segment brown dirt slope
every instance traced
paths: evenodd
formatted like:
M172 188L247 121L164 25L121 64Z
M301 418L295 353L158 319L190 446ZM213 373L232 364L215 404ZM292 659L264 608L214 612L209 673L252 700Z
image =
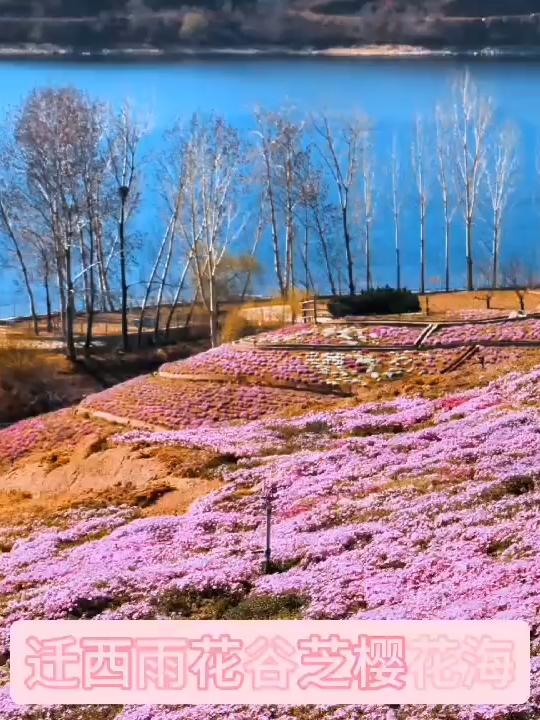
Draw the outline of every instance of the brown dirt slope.
M222 485L219 469L224 459L212 452L168 448L138 449L126 447L111 447L99 442L99 435L82 441L67 463L53 467L37 454L28 458L26 463L16 465L2 476L0 495L0 525L26 521L32 518L40 518L52 522L56 514L75 507L96 508L126 505L139 508L142 515L179 514L186 512L197 498L218 488Z

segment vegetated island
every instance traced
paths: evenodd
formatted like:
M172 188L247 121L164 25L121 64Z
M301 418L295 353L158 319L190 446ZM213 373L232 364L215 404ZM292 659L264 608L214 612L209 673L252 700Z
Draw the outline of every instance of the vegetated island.
M198 55L284 55L348 57L413 57L454 55L509 56L533 57L540 54L540 0L368 0L193 0L188 4L167 0L84 0L0 0L0 57L123 58L144 59Z

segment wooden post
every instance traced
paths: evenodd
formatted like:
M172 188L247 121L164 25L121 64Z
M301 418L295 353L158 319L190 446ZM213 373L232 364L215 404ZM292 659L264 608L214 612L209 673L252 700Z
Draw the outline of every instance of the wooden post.
M266 536L265 559L265 565L264 570L265 574L269 574L271 570L271 523L272 505L271 496L272 495L268 494L265 499L266 513Z
M265 574L270 574L272 569L271 556L271 529L272 507L272 503L275 489L273 485L264 483L262 490L263 504L266 514L266 540L264 553L265 557L264 566L263 570Z
M313 319L315 324L317 324L317 297L318 296L314 295L313 302Z

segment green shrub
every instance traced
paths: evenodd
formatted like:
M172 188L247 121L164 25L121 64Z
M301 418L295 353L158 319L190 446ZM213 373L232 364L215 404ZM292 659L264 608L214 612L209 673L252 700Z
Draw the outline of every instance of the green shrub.
M224 615L225 619L238 620L257 620L280 619L298 619L300 616L300 611L304 603L303 599L294 594L286 594L277 596L271 595L257 595L245 598L237 605L229 609Z
M329 312L335 319L346 316L403 314L421 311L420 301L418 295L406 289L397 290L388 286L367 291L362 291L359 295L342 297L331 300L328 305Z
M169 617L177 617L195 619L221 619L229 609L236 606L242 599L242 593L230 593L224 590L209 590L202 592L191 590L181 590L174 587L165 591L157 600L155 604L159 612Z

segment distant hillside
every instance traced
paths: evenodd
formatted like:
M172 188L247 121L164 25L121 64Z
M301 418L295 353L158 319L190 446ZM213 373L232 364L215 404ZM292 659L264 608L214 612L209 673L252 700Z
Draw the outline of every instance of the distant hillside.
M191 0L190 4L176 0L0 0L0 46L51 45L82 51L144 47L168 50L187 48L250 48L281 47L285 49L346 47L368 44L407 44L437 49L450 46L462 48L540 46L540 0Z

